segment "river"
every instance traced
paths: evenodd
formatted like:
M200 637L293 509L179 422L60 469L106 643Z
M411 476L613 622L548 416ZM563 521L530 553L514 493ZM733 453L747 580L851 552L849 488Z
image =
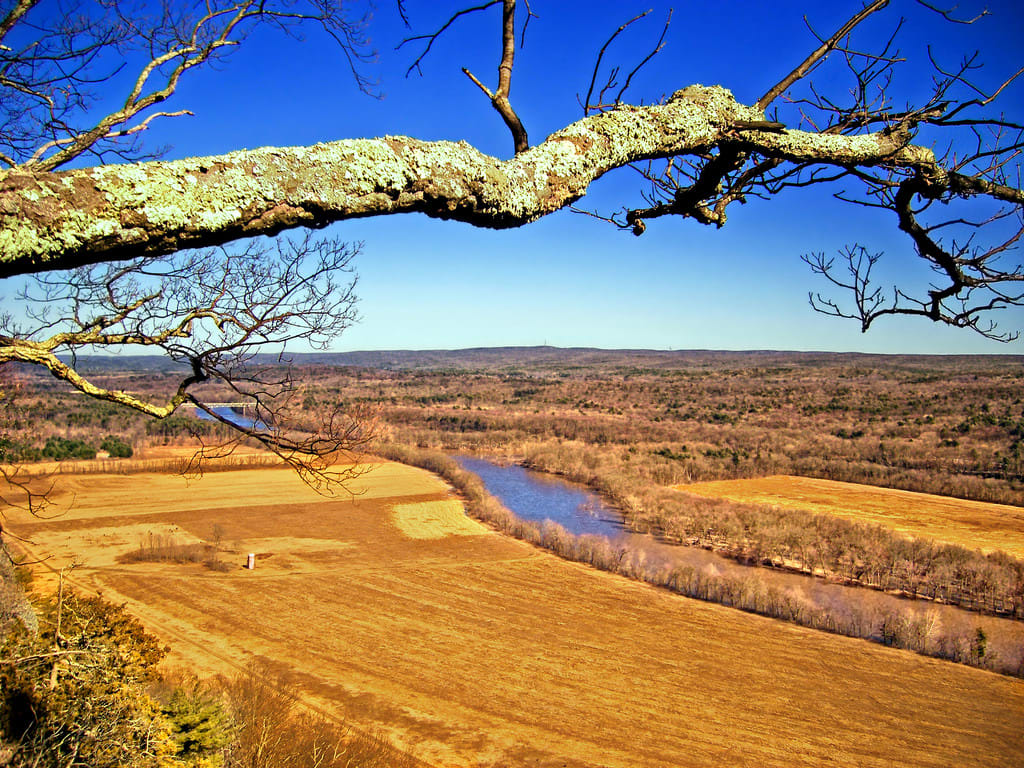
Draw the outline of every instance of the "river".
M709 575L738 580L755 576L767 585L781 589L820 608L848 616L854 606L868 616L899 612L919 618L929 617L932 626L945 633L973 635L979 627L986 633L991 651L1001 655L1006 667L1016 667L1024 653L1024 622L970 612L957 607L920 600L913 600L868 588L842 585L807 575L759 567L746 566L702 548L667 544L651 535L631 532L624 527L621 514L591 490L550 475L529 470L515 464L500 464L476 457L454 456L463 468L479 476L489 492L520 519L541 523L547 520L557 523L572 535L604 536L615 546L629 551L633 557L642 558L648 568L654 571L688 566Z
M253 430L266 430L267 426L263 421L245 416L234 409L226 406L216 406L210 409L229 422L244 429ZM195 412L196 417L202 420L212 421L216 421L211 415L196 407Z

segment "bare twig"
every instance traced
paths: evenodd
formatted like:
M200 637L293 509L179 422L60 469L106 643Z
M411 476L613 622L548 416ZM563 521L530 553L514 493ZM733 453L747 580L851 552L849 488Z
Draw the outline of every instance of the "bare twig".
M653 10L649 9L637 15L618 27L600 48L592 72L592 76L585 99L580 102L584 116L588 115L591 111L600 108L593 105L591 101L602 61L608 49L618 36L630 26L650 14ZM609 87L613 87L611 78L602 93Z
M941 15L948 21L959 24L969 25L974 23L982 18L991 15L987 8L983 9L979 14L971 18L965 19L955 18L952 12L956 11L958 6L954 5L951 9L943 9L936 6L923 0L917 0L918 4Z
M369 413L360 418L327 411L321 424L295 426L289 399L296 389L286 366L278 366L276 375L255 364L254 357L264 349L277 350L298 341L321 349L356 320L354 280L345 287L337 278L349 271L357 249L331 240L317 241L308 236L298 240L280 240L273 255L254 242L242 252L204 251L37 276L34 286L24 293L29 318L36 321L35 327L25 329L9 318L0 321L0 361L33 362L85 394L162 419L188 404L197 407L214 420L231 427L235 439L251 438L279 455L315 485L326 486L331 481L330 463L339 451L352 451L373 437L373 419ZM73 357L78 350L97 346L109 349L157 349L190 367L166 401L155 401L98 384L77 371ZM193 393L197 385L216 381L231 389L235 398L253 401L257 417L249 428L205 406Z
M755 103L759 109L765 109L777 98L787 90L796 82L806 76L818 61L827 55L857 26L867 18L888 5L889 0L876 0L849 19L826 41L785 77L772 87Z
M489 1L474 7L461 9L453 14L444 24L433 33L420 35L416 35L405 38L395 47L399 50L408 44L419 41L426 41L424 48L416 57L406 70L406 78L415 70L423 74L420 65L431 50L435 42L459 19L476 12L482 11L503 2L503 0L487 0ZM403 18L408 26L407 18L403 13Z

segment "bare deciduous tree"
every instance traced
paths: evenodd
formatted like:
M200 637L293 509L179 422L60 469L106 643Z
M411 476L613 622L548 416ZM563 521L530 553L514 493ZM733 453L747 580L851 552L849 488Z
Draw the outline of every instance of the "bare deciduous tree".
M325 413L314 431L295 429L288 417L295 386L286 368L269 372L254 362L258 353L283 353L291 342L323 349L356 319L351 261L359 249L335 240L306 237L280 238L269 248L252 240L218 248L141 255L114 263L86 262L66 271L36 273L33 284L19 295L25 314L0 316L0 361L36 364L85 393L162 419L187 404L276 452L316 485L347 476L328 468L337 451L359 448L371 435L369 422L338 413ZM222 60L258 25L271 25L288 34L299 34L303 26L316 25L332 36L360 88L371 88L360 66L372 57L364 33L366 18L351 18L349 6L335 0L282 0L183 4L169 1L137 4L107 0L61 4L23 0L13 5L0 24L0 163L19 171L47 175L85 156L101 162L147 160L160 155L141 146L139 138L155 119L187 116L188 110L157 111L156 107L172 97L187 72ZM95 384L76 369L78 352L160 351L188 367L175 390L161 403ZM235 399L252 404L255 414L247 426L198 400L193 389L204 382L221 382ZM97 120L90 109L119 83L128 83L116 109ZM204 447L194 459L197 470L205 457L230 451L235 441ZM123 77L136 64L134 77Z
M87 395L164 419L186 403L272 450L313 479L326 479L324 461L338 451L356 447L369 439L368 424L328 412L312 432L290 430L291 419L286 418L295 389L287 367L272 370L251 364L259 352L283 350L289 342L300 341L321 349L356 320L354 282L345 280L358 249L333 240L315 240L309 235L299 238L279 238L273 251L254 241L232 247L200 250L114 263L84 266L69 272L39 273L21 295L27 317L0 316L0 363L15 361L38 364ZM188 369L163 403L95 384L75 369L78 351L95 349L111 352L159 350ZM220 382L230 400L252 403L253 418L241 423L196 398L191 389L205 382ZM227 445L218 443L210 452L223 453Z
M1024 147L1024 122L996 111L991 104L1024 73L1022 66L987 92L972 79L981 67L978 51L951 67L940 62L940 53L928 50L933 71L930 95L921 104L896 107L893 83L898 67L906 61L895 46L905 20L895 21L892 33L875 49L856 47L853 35L858 26L890 5L889 0L873 0L826 38L812 30L821 45L754 104L770 118L738 123L724 141L690 157L672 157L662 165L650 164L641 171L650 183L646 207L627 210L615 224L641 235L650 219L676 214L720 227L725 225L728 206L755 198L767 199L791 188L830 183L850 184L836 196L853 204L893 211L898 228L909 236L915 251L939 276L931 286L897 285L888 290L872 281L871 269L884 254L868 255L861 244L846 245L836 259L820 252L804 256L806 262L846 296L846 300L811 294L811 306L826 314L858 320L865 332L876 319L888 315L916 315L1006 341L1016 339L1019 333L997 330L990 311L1024 302L1024 270L1010 255L1024 232L1020 155ZM848 159L771 150L748 138L750 128L784 137L795 134L780 117L796 117L799 129L811 131L817 138L834 137L836 148L875 136L899 149L887 157ZM847 90L818 88L809 76L831 57L845 75ZM988 12L964 20L922 1L917 4L953 23L974 24ZM915 147L927 153L907 163L896 160L902 153ZM946 148L938 154L925 146ZM1002 221L1010 227L990 227Z
M38 171L53 171L86 154L101 162L112 156L126 161L154 156L139 145L137 138L156 118L186 116L189 110L158 111L154 108L171 98L188 71L222 61L258 25L271 25L286 33L297 34L303 25L317 25L335 39L361 89L372 87L360 66L372 57L365 34L366 17L350 19L349 4L336 0L296 0L181 3L168 0L146 3L105 0L54 3L41 0L17 0L0 23L0 161L7 166ZM88 109L103 97L113 96L114 78L137 61L135 76L126 78L119 107L97 120Z

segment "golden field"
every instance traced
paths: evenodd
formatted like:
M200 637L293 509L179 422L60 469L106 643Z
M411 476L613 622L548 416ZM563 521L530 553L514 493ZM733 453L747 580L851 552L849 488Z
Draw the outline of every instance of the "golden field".
M1024 764L1024 681L701 603L558 558L464 518L448 487L425 471L383 462L351 483L352 495L321 498L287 469L270 468L212 473L194 481L168 474L62 476L55 499L66 511L51 521L8 515L7 527L31 540L31 551L51 554L50 571L76 561L71 578L79 587L122 602L173 649L171 660L204 673L231 672L258 655L272 661L302 688L307 703L328 714L344 712L357 725L382 728L399 744L435 766L696 766L700 765L1013 766ZM186 543L222 537L224 573L195 564L118 562L151 534ZM257 554L256 570L241 567L249 551Z
M679 485L673 487L693 494L743 503L766 504L783 508L838 515L864 522L880 524L906 534L988 551L1002 550L1018 558L1024 558L1024 508L823 479L779 475L759 478L713 481Z

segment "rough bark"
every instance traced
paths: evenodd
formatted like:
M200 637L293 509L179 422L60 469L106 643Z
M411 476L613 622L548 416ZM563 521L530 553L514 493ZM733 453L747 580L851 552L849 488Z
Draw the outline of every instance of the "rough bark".
M583 119L554 134L544 142L506 161L485 155L464 142L427 142L405 137L339 141L311 146L245 150L214 157L108 166L52 173L13 170L0 174L0 276L62 268L220 243L297 226L317 227L342 219L411 212L493 228L517 227L566 206L585 194L589 185L604 173L632 162L695 153L730 144L780 159L850 166L883 165L935 170L931 150L906 144L905 137L889 133L844 136L791 131L745 129L741 126L765 119L761 110L737 103L730 92L720 87L691 86L674 94L665 104L642 107L625 106Z

